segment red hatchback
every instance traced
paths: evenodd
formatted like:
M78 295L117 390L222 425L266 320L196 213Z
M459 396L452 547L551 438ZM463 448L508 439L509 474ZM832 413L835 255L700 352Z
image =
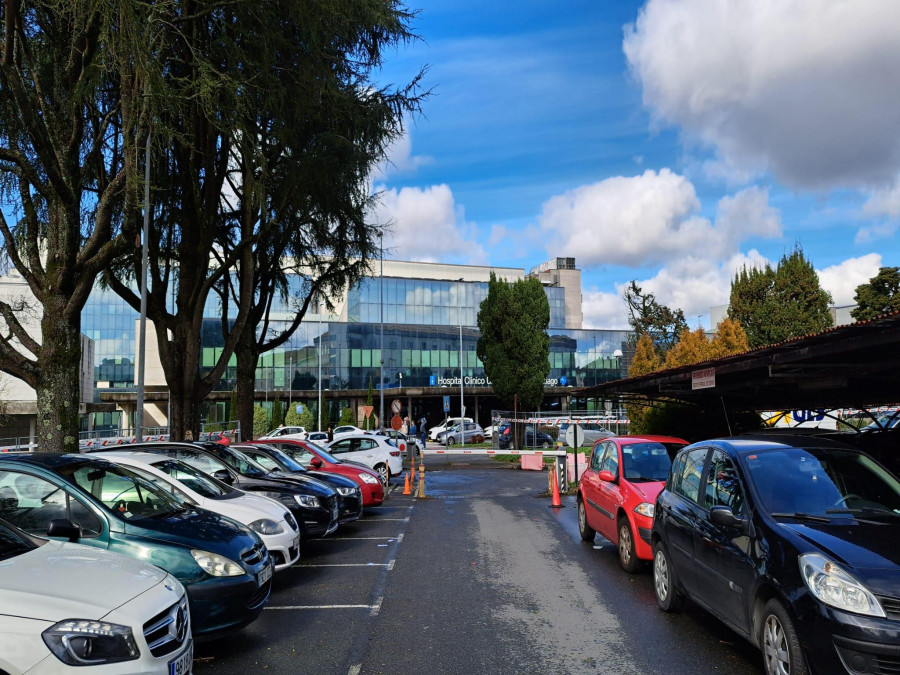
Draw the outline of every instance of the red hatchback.
M341 461L330 454L324 449L309 441L294 439L283 439L274 438L248 442L267 445L276 447L290 456L297 462L308 469L335 473L352 479L360 486L364 507L380 505L384 499L384 488L379 476L378 472L358 464Z
M689 442L675 437L649 435L645 436L618 436L599 440L594 444L589 464L579 482L577 498L579 528L582 539L592 542L597 532L617 546L621 565L626 571L633 572L639 569L642 560L653 560L653 554L650 541L656 498L663 489L674 455Z

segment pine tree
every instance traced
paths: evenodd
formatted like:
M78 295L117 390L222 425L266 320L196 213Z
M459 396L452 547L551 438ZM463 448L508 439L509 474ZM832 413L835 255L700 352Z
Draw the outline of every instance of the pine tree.
M712 357L712 348L703 328L699 327L693 331L686 329L682 331L677 342L666 352L665 368L670 368L697 363L707 360Z
M717 326L716 334L711 343L711 358L718 358L747 351L749 347L746 333L740 323L734 319L726 317Z
M851 316L857 321L863 321L874 318L880 315L900 311L900 267L881 267L876 275L868 283L857 286L854 299L858 306L851 311Z

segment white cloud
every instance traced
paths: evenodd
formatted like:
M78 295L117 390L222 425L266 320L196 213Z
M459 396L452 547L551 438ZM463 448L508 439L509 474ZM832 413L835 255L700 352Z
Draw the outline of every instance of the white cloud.
M861 257L848 259L836 265L817 271L821 286L830 293L836 306L854 304L854 297L857 286L868 283L871 278L875 276L882 265L882 255L873 253Z
M752 187L719 201L715 224L697 215L700 205L691 181L666 169L659 172L647 171L636 177L613 177L592 185L580 187L550 199L544 205L540 223L545 235L547 252L553 255L574 255L581 265L612 264L635 267L690 256L712 259L724 258L737 252L740 242L751 236L773 237L781 234L780 213L768 204L768 190Z
M455 260L473 264L487 264L487 255L481 246L475 243L476 228L465 221L462 207L456 205L451 189L446 184L423 188L405 187L401 189L383 190L373 216L376 222L388 225L384 241L385 255L400 260L446 262Z
M398 175L414 174L421 166L431 163L432 158L424 155L412 155L412 139L408 129L404 129L403 133L391 143L387 150L385 160L380 163L376 169L372 178L373 182L383 182L389 178Z
M687 138L715 148L717 157L738 172L770 171L791 187L819 190L841 187L876 187L886 185L900 170L900 87L900 13L894 0L647 0L636 22L625 27L624 51L632 72L642 87L644 103L660 122L682 127Z
M602 292L596 289L584 291L582 297L583 319L583 326L587 329L628 329L627 313L622 293L622 287L617 286L617 293Z
M870 242L874 240L892 238L900 225L900 178L898 178L892 186L875 190L871 192L868 199L862 208L862 215L874 219L880 219L861 228L854 239L857 244Z

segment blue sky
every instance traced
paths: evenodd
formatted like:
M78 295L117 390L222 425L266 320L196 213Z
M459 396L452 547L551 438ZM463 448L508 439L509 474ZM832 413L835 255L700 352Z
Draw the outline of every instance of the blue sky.
M708 326L709 307L727 303L731 277L743 265L772 264L799 243L837 304L851 304L855 288L885 266L900 266L896 233L900 210L900 17L892 0L678 0L529 2L525 1L413 0L408 7L420 11L412 26L421 39L389 55L378 80L381 85L406 83L421 66L429 66L423 85L433 91L420 118L411 120L375 184L383 195L376 219L393 224L387 244L394 258L529 268L557 256L574 256L583 274L585 327L616 328L627 325L621 288L633 279L660 300Z

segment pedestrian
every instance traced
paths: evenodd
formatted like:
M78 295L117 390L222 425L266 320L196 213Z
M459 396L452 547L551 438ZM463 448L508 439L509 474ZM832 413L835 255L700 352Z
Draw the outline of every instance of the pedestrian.
M407 436L409 429L409 418L405 417L401 426L400 432Z
M333 430L331 426L328 426L327 431L327 436L329 445L334 439L334 435Z
M422 443L422 447L425 448L427 439L427 421L425 417L420 418L419 430L420 438Z
M415 422L411 420L409 423L407 435L413 437L417 436L417 430Z

